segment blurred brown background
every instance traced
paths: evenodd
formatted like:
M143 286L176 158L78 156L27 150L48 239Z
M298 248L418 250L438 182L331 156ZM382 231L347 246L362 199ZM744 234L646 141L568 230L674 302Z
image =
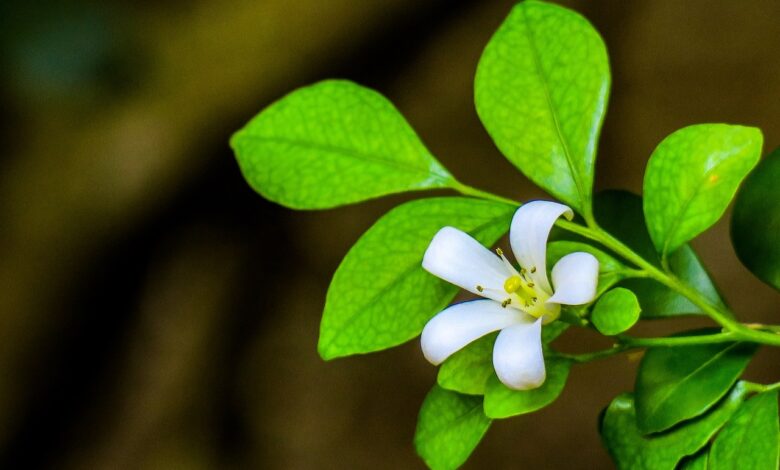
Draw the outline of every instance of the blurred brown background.
M478 123L472 102L472 78L481 49L514 2L505 0L355 0L105 1L4 0L0 5L1 114L0 171L0 468L284 468L422 468L411 444L419 404L435 378L435 369L424 361L415 341L388 352L325 363L316 356L318 324L327 284L342 255L375 218L405 198L392 197L331 211L298 214L260 199L243 181L227 145L228 136L268 103L296 87L327 77L346 77L380 90L398 106L438 158L465 182L520 199L542 195L502 158ZM768 151L780 143L780 3L775 0L729 1L562 1L586 15L604 36L612 60L613 86L598 162L597 187L640 190L644 163L657 142L674 129L697 122L728 122L762 127ZM631 388L635 365L623 356L574 369L565 393L554 406L532 415L496 423L469 462L467 468L610 468L596 432L597 414L616 393ZM744 320L779 322L780 297L742 268L731 250L725 220L695 243L727 298ZM778 353L764 351L751 368L752 377L778 380ZM603 347L601 339L574 335L558 343L568 350ZM696 322L650 325L641 332L656 334Z

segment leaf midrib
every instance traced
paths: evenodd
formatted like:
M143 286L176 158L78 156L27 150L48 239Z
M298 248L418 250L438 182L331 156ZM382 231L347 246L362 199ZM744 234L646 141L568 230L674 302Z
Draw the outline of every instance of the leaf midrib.
M332 153L339 154L356 160L384 165L408 173L423 173L435 177L443 182L447 186L451 185L454 180L449 173L440 173L436 171L432 171L430 167L420 167L410 164L401 164L400 162L372 154L365 154L353 149L314 142L309 142L280 137L271 137L258 135L250 133L246 133L243 137L248 139L272 143L284 144ZM424 155L436 166L441 167L439 162L428 151Z
M531 29L531 25L528 19L526 9L523 7L522 12L525 25L524 31L531 47L531 53L534 63L537 75L541 78L542 88L549 111L558 139L562 146L565 159L578 193L578 203L582 204L585 197L585 192L583 188L583 184L578 176L567 142L563 135L555 107L548 86L548 78L542 66L538 49Z

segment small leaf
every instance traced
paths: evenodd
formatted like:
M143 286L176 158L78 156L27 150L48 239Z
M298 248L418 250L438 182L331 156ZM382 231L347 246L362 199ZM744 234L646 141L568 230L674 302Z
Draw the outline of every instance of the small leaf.
M482 397L463 395L434 386L425 399L420 411L414 442L418 453L430 468L436 470L456 469L466 461L488 429L492 421L482 413Z
M780 433L778 426L778 395L776 391L760 394L745 402L726 424L712 444L708 469L713 470L747 469L758 470L776 470L778 466Z
M635 295L630 290L618 287L609 291L600 298L593 309L591 316L591 320L598 331L605 335L611 336L619 334L629 329L638 321L641 309L638 301Z
M736 197L731 224L731 236L737 255L744 265L760 279L780 291L780 183L780 147L764 158L746 179Z
M605 291L624 277L625 266L611 256L596 248L585 243L562 240L550 242L547 247L547 266L553 267L557 261L568 254L576 252L586 252L595 256L599 262L599 280L597 290L597 296Z
M575 12L553 4L528 1L516 5L486 46L479 63L475 79L475 102L480 119L502 153L530 179L562 201L581 211L589 211L597 142L605 112L610 82L608 58L603 40L587 20Z
M419 189L447 187L454 183L454 179L429 152L409 125L391 103L377 92L345 80L328 80L296 90L266 108L230 139L243 175L250 185L265 198L294 209L324 209L389 194Z
M492 360L493 348L498 333L494 333L476 340L447 359L440 367L437 378L438 384L446 389L466 394L484 395L487 380L494 372Z
M700 415L722 398L741 374L751 359L757 348L753 343L718 343L712 344L651 348L646 352L639 367L635 387L636 393L637 425L642 432L649 433L663 431L680 422ZM699 334L713 331L698 331Z
M486 245L494 244L507 230L515 208L510 205L468 198L447 197L416 200L397 207L378 220L358 241L347 254L336 272L329 288L321 324L318 350L324 359L385 349L402 343L420 334L426 322L445 307L458 291L456 287L429 274L421 268L422 257L429 243L438 230L449 225L467 232Z
M535 389L522 391L507 388L494 373L488 380L485 391L484 413L489 417L497 419L530 413L545 407L557 399L563 390L571 367L571 361L560 358L546 358L545 361L547 377L542 386Z
M737 409L746 395L745 389L740 382L728 396L709 412L667 432L646 436L637 428L633 395L623 394L615 398L602 415L600 430L605 446L620 470L672 470L683 457L694 454L705 446L709 440Z
M763 138L759 129L748 127L720 124L701 124L680 129L664 139L650 156L644 179L644 211L650 235L658 252L665 257L708 228L722 216L742 180L756 164L760 156Z
M660 261L646 228L642 210L642 198L627 191L605 191L598 194L595 199L595 216L601 226L626 244L642 257L660 267ZM659 318L690 314L701 314L701 309L679 294L651 279L636 278L623 280L619 285L632 291L638 297L642 312L642 318ZM669 257L668 261L671 270L679 279L700 292L713 304L722 306L723 303L712 281L692 248L684 245Z

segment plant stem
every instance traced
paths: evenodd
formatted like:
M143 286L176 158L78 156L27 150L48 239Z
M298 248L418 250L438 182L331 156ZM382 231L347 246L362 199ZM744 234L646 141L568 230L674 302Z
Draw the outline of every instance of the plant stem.
M730 313L720 306L714 305L699 292L682 281L669 271L660 269L637 254L630 248L600 227L593 218L589 217L586 226L564 220L557 220L556 225L560 228L601 244L637 267L645 276L653 279L687 298L727 331L721 335L729 334L729 341L748 341L776 346L780 346L780 334L770 331L752 328L733 319ZM462 194L517 206L522 203L478 189L453 180L451 187ZM713 341L701 341L700 344ZM766 329L775 328L770 326Z
M780 382L776 382L771 384L761 384L747 381L743 381L747 389L754 392L759 393L769 392L775 390L780 389Z
M738 334L732 332L725 332L706 335L671 337L637 338L622 335L616 338L618 342L610 348L588 353L571 355L567 354L558 354L561 356L579 362L586 362L611 356L632 349L652 347L670 347L728 342L739 340Z

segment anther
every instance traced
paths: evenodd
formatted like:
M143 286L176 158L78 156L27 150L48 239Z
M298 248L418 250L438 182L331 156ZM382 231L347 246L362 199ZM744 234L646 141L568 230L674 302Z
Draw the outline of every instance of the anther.
M502 308L506 308L511 302L511 298L510 298L503 300L501 304Z
M476 288L477 291L481 293L482 291L483 293L484 289L481 285L477 285Z
M529 288L533 288L535 284L532 282L528 282L527 284Z
M532 268L531 266L530 273L535 273L537 269L536 268L534 265Z
M496 252L499 256L503 256L503 254L504 254L502 249L500 248L496 248Z

